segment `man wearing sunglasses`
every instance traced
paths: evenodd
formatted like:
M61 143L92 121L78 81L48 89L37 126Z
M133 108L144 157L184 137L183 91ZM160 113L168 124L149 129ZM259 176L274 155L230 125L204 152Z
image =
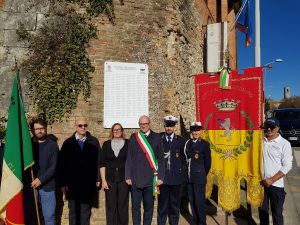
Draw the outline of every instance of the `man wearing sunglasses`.
M91 209L95 202L98 202L98 193L97 189L100 185L100 176L99 172L100 170L99 165L100 145L98 139L91 135L87 130L88 125L85 118L80 118L75 121L75 133L63 143L59 159L59 183L62 191L68 199L69 215L69 225L89 225L90 223Z
M165 225L168 217L169 225L178 225L179 221L180 203L180 193L181 185L184 181L184 166L186 161L184 154L184 147L186 140L182 137L175 134L176 126L178 119L172 115L164 116L164 129L165 131L162 135L165 163L165 173L164 184L160 188L160 194L158 197L158 225Z
M270 202L272 214L273 224L276 225L284 225L282 211L283 213L283 206L285 198L284 183L283 177L291 170L293 157L292 154L292 149L290 143L280 135L279 130L280 130L279 121L276 119L271 117L266 120L263 126L265 133L263 153L263 157L262 172L263 179L261 183L264 187L264 199L262 205L259 209L259 214L261 225L265 225L269 224L269 202Z

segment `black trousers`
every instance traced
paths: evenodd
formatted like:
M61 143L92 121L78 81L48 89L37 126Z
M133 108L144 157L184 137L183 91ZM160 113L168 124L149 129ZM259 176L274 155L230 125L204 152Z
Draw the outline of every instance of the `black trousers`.
M69 199L68 201L69 213L69 225L88 225L90 224L91 210L91 205L86 203L82 203L78 201Z
M181 185L167 185L163 184L165 185L160 186L160 193L158 196L158 225L165 225L167 220L167 216L169 219L169 224L172 225L178 225L179 221L180 203L180 191Z
M188 194L191 207L194 221L195 221L196 225L206 225L206 218L205 207L206 197L205 199L206 186L205 184L201 184L189 183L188 186Z
M125 181L120 181L122 182L110 183L109 182L110 187L109 190L105 190L106 204L106 224L109 225L128 225L128 221L129 215L128 216L129 194L129 188Z
M283 210L283 206L285 198L286 192L285 194L284 188L281 188L273 186L269 186L264 188L264 197L262 205L259 209L259 214L261 225L269 225L269 205L271 206L273 225L283 225L283 213L282 215Z

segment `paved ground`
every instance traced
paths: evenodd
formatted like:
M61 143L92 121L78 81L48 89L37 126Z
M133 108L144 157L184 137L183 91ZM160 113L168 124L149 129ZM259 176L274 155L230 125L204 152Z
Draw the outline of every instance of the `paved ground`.
M293 154L294 158L292 170L289 172L285 180L285 184L286 198L284 206L284 225L296 225L300 224L300 147L293 147ZM228 220L226 222L226 217L224 213L220 208L216 208L217 212L210 214L212 215L207 215L207 225L226 225L224 224L232 225L252 225L259 224L258 209L252 207L251 217L247 216L247 211L239 212L238 211L228 216ZM191 221L189 217L181 215L180 221L180 225L184 225L193 224L188 222Z
M300 147L293 147L294 160L292 169L285 179L285 184L286 198L284 208L284 215L285 225L296 225L300 224ZM252 206L252 212L247 211L243 206L238 210L227 217L225 215L225 213L218 207L215 204L212 200L210 200L207 209L208 209L207 222L208 225L254 225L259 224L258 213L258 209ZM105 216L104 198L104 194L101 190L100 199L100 208L92 214L92 218L91 225L106 225ZM193 224L191 215L186 214L180 216L180 225L184 225ZM68 224L67 213L62 218L62 225ZM156 207L155 209L152 225L156 225ZM245 197L243 192L241 192L241 201L244 201L243 205L245 205ZM129 224L132 224L131 217L131 209L130 211L130 220ZM64 209L67 210L66 203ZM229 220L226 223L226 218Z

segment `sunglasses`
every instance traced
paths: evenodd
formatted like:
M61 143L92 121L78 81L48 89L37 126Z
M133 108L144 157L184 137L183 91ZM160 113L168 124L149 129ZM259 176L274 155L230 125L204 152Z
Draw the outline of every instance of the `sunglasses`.
M89 125L85 124L78 124L77 126L80 128L85 127L85 128Z
M276 126L272 125L268 125L264 128L267 130L269 129L272 130L276 128Z

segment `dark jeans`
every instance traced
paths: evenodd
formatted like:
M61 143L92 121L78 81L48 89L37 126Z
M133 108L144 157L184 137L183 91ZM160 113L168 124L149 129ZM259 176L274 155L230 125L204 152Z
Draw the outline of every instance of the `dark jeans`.
M285 198L286 192L285 194L284 188L274 187L276 186L271 186L267 188L265 186L264 191L264 197L262 205L259 209L259 214L261 225L269 225L269 201L270 203L272 213L273 225L283 225L283 213L282 215L283 210L283 206Z
M160 193L158 196L158 225L165 225L167 220L167 216L169 219L169 224L172 225L178 225L179 221L180 203L180 191L181 185L167 185L163 184L165 185L160 186Z
M125 181L120 181L122 182L110 183L109 182L110 187L109 190L105 190L106 204L106 224L109 225L128 225L128 215L129 193L129 188Z
M69 213L69 225L88 225L90 224L91 210L91 205L86 203L81 203L74 200L69 199L68 201Z
M133 184L131 188L132 208L132 215L133 225L141 225L141 202L143 198L143 206L144 210L143 219L143 225L151 225L153 213L154 205L153 187L152 186L148 187L140 188Z

